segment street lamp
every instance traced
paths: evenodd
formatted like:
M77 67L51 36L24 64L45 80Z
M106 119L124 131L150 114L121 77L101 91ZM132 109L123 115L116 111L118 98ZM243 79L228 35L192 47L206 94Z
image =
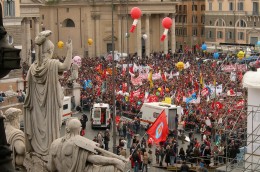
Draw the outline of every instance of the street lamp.
M112 18L112 91L113 89L112 94L113 108L112 112L113 118L113 153L117 154L116 137L116 124L115 119L116 117L115 104L116 106L115 101L115 70L114 53L114 0L111 1Z
M147 57L146 56L146 41L148 37L147 34L143 34L142 37L144 41L144 46L145 48L144 53L145 51L144 56L143 58Z

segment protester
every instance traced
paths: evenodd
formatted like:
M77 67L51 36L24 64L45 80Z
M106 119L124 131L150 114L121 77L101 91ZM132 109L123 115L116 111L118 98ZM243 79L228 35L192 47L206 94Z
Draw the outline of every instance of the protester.
M183 162L180 168L180 172L189 172L189 167L186 163L186 161L183 161Z
M104 136L104 140L105 150L106 150L110 149L108 147L110 139L110 135L109 130L108 128L105 132Z

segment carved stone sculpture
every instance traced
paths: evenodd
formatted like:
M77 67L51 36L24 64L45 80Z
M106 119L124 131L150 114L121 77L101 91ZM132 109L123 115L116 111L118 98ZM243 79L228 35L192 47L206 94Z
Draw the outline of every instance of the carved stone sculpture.
M9 88L10 89L5 92L6 97L11 97L16 96L19 94L13 90L12 85L10 85Z
M8 144L10 144L10 147L13 152L12 157L13 155L13 165L16 166L22 166L23 164L24 159L25 155L25 141L24 134L20 129L20 115L22 115L22 111L20 109L14 108L10 108L5 111L5 130Z
M61 172L117 172L121 172L125 171L125 163L127 160L110 152L104 150L98 147L98 143L94 142L93 141L79 135L81 128L81 124L79 120L75 118L72 118L67 121L66 128L66 132L65 136L54 141L51 146L50 151L50 158L47 165L48 169L52 172L56 171ZM98 155L98 153L104 155Z
M48 39L52 32L47 30L38 34L38 35L35 39L35 43L39 46L35 62L31 65L27 75L27 79L28 87L27 94L25 98L24 107L24 119L25 127L26 149L29 152L34 152L40 155L46 156L50 147L51 143L60 136L61 118L61 110L63 102L63 95L61 87L59 80L59 73L69 69L71 63L72 55L72 42L70 41L67 42L67 53L65 61L62 63L56 59L52 59L54 50L54 44Z
M81 66L81 57L77 56L75 56L72 61L71 67L70 71L71 69L71 75L69 79L70 81L71 82L76 81L74 80L78 79L78 71Z

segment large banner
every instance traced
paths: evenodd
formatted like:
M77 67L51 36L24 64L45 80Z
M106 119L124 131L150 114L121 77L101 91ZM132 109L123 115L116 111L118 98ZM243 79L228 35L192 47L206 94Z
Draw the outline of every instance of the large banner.
M223 65L222 67L222 71L227 72L238 71L242 71L243 72L247 71L247 65L245 64L233 64L231 65Z

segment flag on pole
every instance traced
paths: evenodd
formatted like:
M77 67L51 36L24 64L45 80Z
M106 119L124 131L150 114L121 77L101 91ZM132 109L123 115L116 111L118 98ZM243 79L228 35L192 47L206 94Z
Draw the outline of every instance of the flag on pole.
M150 88L153 88L153 81L152 77L153 73L151 69L148 75L148 80L150 83Z
M165 110L164 109L155 121L147 131L147 135L148 134L150 138L152 138L155 143L158 143L166 140L168 135L169 130L168 129L168 125L167 123Z
M204 84L203 77L202 73L200 73L200 83L202 88L204 88Z

